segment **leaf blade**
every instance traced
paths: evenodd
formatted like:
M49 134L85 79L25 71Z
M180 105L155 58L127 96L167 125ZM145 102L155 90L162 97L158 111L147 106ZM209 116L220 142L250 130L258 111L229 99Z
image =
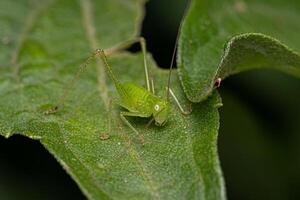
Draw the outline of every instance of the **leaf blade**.
M2 57L0 61L1 65L0 88L0 134L7 137L17 134L21 134L40 141L56 158L77 183L89 199L162 199L224 199L224 185L219 164L216 147L216 142L219 118L217 109L220 103L220 98L216 93L207 101L200 105L195 105L193 114L186 117L180 114L177 108L173 107L168 124L164 127L158 127L152 126L148 129L143 128L148 121L138 118L129 119L145 136L145 146L141 146L136 137L129 128L125 126L119 118L120 107L114 106L108 110L103 97L103 86L99 80L99 63L93 63L81 77L75 87L71 90L63 108L58 112L52 115L44 115L40 110L54 105L63 93L66 86L74 76L78 67L98 43L104 48L111 48L133 37L136 32L136 16L141 16L139 8L130 14L117 15L118 25L111 27L111 23L103 24L112 18L108 15L95 16L101 12L95 12L94 17L86 16L84 21L81 11L87 13L86 9L108 9L104 6L113 7L114 13L126 8L128 4L123 1L90 1L91 5L81 5L74 1L50 1L49 7L41 11L33 24L27 29L26 39L20 40L20 49L17 63L20 67L17 74L20 82L16 80L9 57ZM143 77L142 56L120 52L108 58L119 80L133 82L140 85L144 83ZM158 92L163 93L167 79L167 73L158 69L155 64L150 58L152 74L159 83L155 85ZM187 103L177 78L172 79L172 87L179 97L180 101ZM111 80L104 80L109 100L113 100L117 95ZM22 5L24 10L30 10L39 5L32 6ZM7 31L12 41L16 41L11 29ZM109 138L101 141L101 135L109 132ZM16 20L23 25L23 16L18 16ZM9 27L13 27L17 22L12 20ZM131 7L136 2L144 1L131 1ZM2 51L9 51L6 47Z
M272 5L269 1L220 1L216 0L212 1L200 1L194 0L191 4L189 12L183 23L181 38L180 38L178 55L179 71L183 87L189 99L194 102L198 102L207 98L213 89L215 80L220 77L225 77L222 73L225 69L230 70L230 66L223 66L222 57L224 61L230 59L234 63L234 59L239 59L239 54L225 58L231 50L231 43L237 44L242 37L249 36L248 45L252 42L253 37L261 43L253 44L253 48L249 48L249 51L242 51L245 55L253 55L257 49L261 48L270 49L273 47L281 47L281 51L276 55L270 51L268 55L259 54L269 58L269 65L275 63L271 60L276 60L278 55L287 59L292 57L296 76L299 72L299 53L294 53L300 46L297 36L299 33L299 15L297 11L299 4L295 1L291 1L287 4L276 0L272 1ZM289 72L290 60L285 60L285 66L283 62L279 66L273 68ZM243 65L248 65L248 69L258 68L250 62L239 62ZM226 48L223 53L223 46L229 39ZM256 65L264 64L265 60L260 63L256 62ZM280 38L281 42L272 38ZM286 44L290 47L286 49ZM237 49L233 52L237 53Z

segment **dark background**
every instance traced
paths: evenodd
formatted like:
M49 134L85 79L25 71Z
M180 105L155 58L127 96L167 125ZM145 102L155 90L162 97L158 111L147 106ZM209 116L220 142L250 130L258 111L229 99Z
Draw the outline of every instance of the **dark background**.
M300 199L300 108L299 104L300 90L300 80L275 71L262 70L243 73L225 80L219 90L222 97L224 106L220 109L221 123L219 138L219 154L226 183L228 199L258 200L263 199ZM8 139L0 138L0 199L85 199L76 185L57 162L44 148L39 142L28 139L22 136L14 136ZM171 57L179 24L185 5L185 0L168 1L164 0L151 0L146 7L146 17L143 24L142 34L147 40L148 49L153 55L159 66L169 67ZM129 51L137 51L135 45Z

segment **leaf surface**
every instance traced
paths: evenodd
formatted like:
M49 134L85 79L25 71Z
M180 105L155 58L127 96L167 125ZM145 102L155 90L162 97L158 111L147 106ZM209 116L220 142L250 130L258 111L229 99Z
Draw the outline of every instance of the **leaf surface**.
M223 79L230 75L247 70L258 68L270 68L277 69L298 77L300 76L300 54L299 56L300 45L299 36L300 32L299 15L300 3L296 0L290 0L286 1L276 0L230 0L226 1L218 0L193 0L182 27L178 55L178 64L179 72L184 90L190 100L194 102L202 101L210 95L218 78Z
M134 118L129 119L144 137L146 143L142 146L138 138L119 118L120 107L114 103L118 96L112 83L107 77L101 61L94 61L80 78L70 92L62 109L52 115L45 115L42 111L56 104L59 98L76 73L80 64L86 59L95 48L111 48L120 46L137 35L142 14L143 1L136 0L126 1L122 0L102 1L83 0L79 1L68 0L60 1L16 1L2 0L0 4L1 45L0 66L0 134L8 138L17 133L40 141L52 154L77 183L88 199L225 199L224 186L217 153L216 144L219 122L218 107L222 104L217 93L201 104L193 106L193 114L184 117L174 105L168 122L164 127L151 126L145 129L148 119ZM123 82L130 81L140 85L144 85L142 55L119 52L109 56L109 61L117 77ZM156 90L162 95L167 81L167 72L158 69L153 61L151 61L151 74L155 79ZM183 105L188 106L179 82L174 73L172 86Z

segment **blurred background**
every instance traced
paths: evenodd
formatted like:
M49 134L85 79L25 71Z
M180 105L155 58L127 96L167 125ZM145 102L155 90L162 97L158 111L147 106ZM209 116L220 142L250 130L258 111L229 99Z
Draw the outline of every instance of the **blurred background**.
M243 73L229 78L223 82L219 91L222 97L224 106L220 110L221 121L218 145L220 159L226 183L228 199L233 200L237 199L250 200L271 199L275 200L300 199L300 108L299 104L300 92L300 80L275 71L267 70L260 70ZM85 199L76 185L57 162L44 148L40 143L21 136L15 136L8 139L0 138L0 199L81 199ZM174 46L177 31L185 6L186 0L173 0L171 5L169 0L150 0L146 6L146 14L142 29L142 34L147 40L148 49L152 54L159 66L168 68ZM137 51L135 45L129 51Z

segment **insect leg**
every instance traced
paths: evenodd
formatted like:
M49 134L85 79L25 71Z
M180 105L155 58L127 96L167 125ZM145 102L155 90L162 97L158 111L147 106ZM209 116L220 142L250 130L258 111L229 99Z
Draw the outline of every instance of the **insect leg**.
M80 65L78 70L73 78L70 82L64 89L63 93L59 98L57 103L56 106L52 107L49 109L45 111L42 112L45 114L50 114L55 113L64 106L65 101L69 93L72 89L82 73L84 72L87 67L95 57L96 55L95 51L91 56L90 56Z
M114 53L115 52L128 48L131 45L137 42L140 44L143 56L144 67L145 75L145 81L147 88L148 91L151 92L151 87L149 79L149 75L147 61L147 57L146 42L144 38L143 37L139 37L132 40L127 41L124 45L118 47L110 48L112 49L107 49L105 50L105 54L109 55Z
M169 92L175 101L182 114L187 115L191 113L192 111L191 107L190 106L190 110L186 111L184 110L179 101L174 93L171 89L172 88L168 88L166 89L170 91Z
M156 95L155 94L155 89L154 82L153 78L150 79L151 83L151 90L152 94ZM154 117L151 118L153 119L149 119L151 120L147 123L146 128L148 128L154 120Z
M145 78L147 89L150 93L151 92L151 88L149 78L148 68L146 54L147 53L146 48L146 43L144 38L142 37L140 37L139 40L139 42L141 46L143 56L144 66L145 74Z
M155 95L155 91L154 82L153 78L149 79L151 80L151 89L153 94Z
M113 102L112 98L109 102L108 117L108 134L107 134L109 138L109 135L111 135L111 131L112 129L111 130L112 116L112 100Z

